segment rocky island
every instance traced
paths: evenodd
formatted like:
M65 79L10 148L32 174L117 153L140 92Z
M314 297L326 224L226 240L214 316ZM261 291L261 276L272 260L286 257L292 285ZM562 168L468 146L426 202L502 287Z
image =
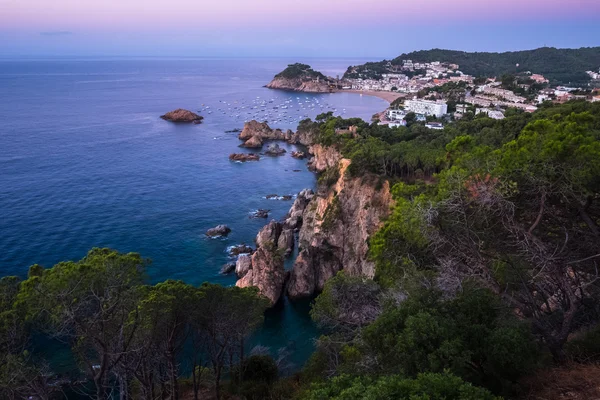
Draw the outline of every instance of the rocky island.
M288 90L312 93L327 93L335 91L337 87L335 79L326 76L319 72L314 70L307 64L296 63L288 65L288 67L280 73L276 75L272 81L266 85L267 88L274 89Z
M162 115L160 118L167 121L181 123L196 123L194 124L200 123L203 119L203 117L197 114L185 109L180 108Z

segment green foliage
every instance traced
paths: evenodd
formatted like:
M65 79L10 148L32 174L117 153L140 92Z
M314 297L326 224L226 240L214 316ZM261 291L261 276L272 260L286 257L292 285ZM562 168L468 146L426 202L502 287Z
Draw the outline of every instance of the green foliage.
M372 324L364 330L363 335L366 345L365 353L377 357L379 368L388 373L400 373L406 376L414 376L423 371L440 372L447 370L469 381L498 391L530 370L537 358L537 350L528 327L518 322L508 311L503 310L497 297L487 291L478 289L467 289L452 300L444 302L436 292L411 293L406 301L399 306L388 309Z
M376 264L376 280L388 288L405 283L407 277L427 277L433 274L442 280L451 294L453 285L466 279L475 279L484 286L497 288L509 306L517 309L531 321L536 333L543 337L556 359L564 359L563 347L570 332L593 316L600 305L596 299L600 289L594 280L599 230L597 224L600 214L597 201L600 185L600 106L573 101L564 105L544 108L530 117L519 112L499 123L485 119L459 124L447 130L455 137L445 145L446 157L434 181L429 184L407 185L403 183L392 189L396 202L395 209L382 228L371 240L371 255ZM547 296L558 296L566 301L559 307L547 307ZM586 287L584 291L571 292L571 287Z
M309 65L300 63L297 63L286 66L288 67L274 77L276 78L297 79L297 78L304 79L310 79L319 78L325 80L327 79L323 74L319 72L312 69Z
M319 175L318 180L319 185L323 185L328 188L337 182L340 176L340 172L338 166L334 166L328 168L323 172Z
M52 336L68 343L82 373L73 382L77 390L99 400L108 398L110 392L125 390L123 386L126 381L146 399L161 384L170 397L178 398L180 360L185 350L195 372L203 371L201 365L211 364L218 393L221 371L227 362L239 359L245 338L261 323L269 301L260 296L255 288L224 287L207 283L199 288L177 281L170 280L151 286L145 285L145 268L149 262L136 253L123 254L113 250L94 248L80 261L62 262L47 270L36 265L30 268L28 279L22 282L13 277L0 279L0 398L29 397L48 398L48 394L61 388L52 382L52 372L33 363L27 344L28 328ZM196 372L193 376L195 391L202 380Z
M425 51L418 51L401 55L390 62L394 65L400 65L405 58L420 62L427 62L440 61L458 64L462 72L479 77L490 77L527 71L542 74L554 84L587 84L589 77L584 71L597 69L600 64L600 47L595 47L575 49L561 49L546 47L533 50L499 53L480 52L472 53L467 52L436 49ZM382 61L379 65L386 65L388 61ZM370 69L375 69L379 66L370 66Z
M316 384L301 398L307 400L323 400L327 399L342 400L385 400L389 399L406 400L501 400L484 389L476 387L448 373L423 373L412 379L407 379L397 375L382 377L378 379L374 379L363 377L354 377L347 375L338 376L325 383Z

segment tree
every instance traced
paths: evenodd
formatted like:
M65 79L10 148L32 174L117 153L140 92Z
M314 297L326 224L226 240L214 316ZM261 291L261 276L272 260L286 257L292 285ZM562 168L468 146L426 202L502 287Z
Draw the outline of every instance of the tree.
M380 317L363 331L364 346L362 351L365 357L375 357L378 371L385 373L399 373L412 378L421 372L442 372L448 370L467 381L499 392L504 388L508 388L533 366L538 355L536 345L527 325L518 322L491 292L473 287L466 288L453 299L444 301L439 291L421 288L419 283L406 286L415 288L408 291L408 297L398 307L388 307ZM415 277L415 281L424 282L427 277Z
M552 120L538 120L528 125L518 136L495 151L485 146L462 147L454 145L465 137L458 137L448 147L453 166L439 175L439 183L426 194L417 195L409 194L397 203L403 208L402 215L395 213L388 226L377 240L381 265L388 270L401 269L406 266L389 258L397 243L405 243L402 257L417 268L438 272L438 285L451 295L465 282L473 279L502 296L506 303L530 320L533 326L558 361L565 360L563 346L571 332L589 319L598 305L598 283L597 262L600 257L598 219L600 212L596 202L600 172L600 144L592 128L596 121L591 115L584 113L556 117Z
M28 349L29 332L19 309L14 305L22 282L17 277L9 276L0 279L0 398L13 400L35 396L40 399L48 399L51 393L56 390L49 385L48 379L50 375L46 366L32 363L31 354Z
M116 384L110 379L117 377L116 381L124 384L123 377L117 375L118 367L123 358L131 351L131 347L139 321L136 311L136 304L139 298L139 287L142 283L147 262L136 253L123 254L113 250L94 248L79 262L62 262L49 269L43 269L37 266L30 268L28 279L23 282L17 298L18 305L27 311L27 316L30 321L37 321L49 333L69 343L74 354L82 365L82 369L92 381L95 387L94 397L99 400L106 398L108 390Z
M244 362L244 338L258 326L263 320L263 313L268 307L268 300L258 295L256 288L241 288L235 287L227 288L217 285L205 283L201 287L204 298L203 302L202 315L196 315L201 333L206 339L206 345L208 356L212 365L215 377L216 396L220 399L220 386L223 369L228 363L231 368L235 362Z
M159 356L167 365L168 385L171 399L175 400L179 399L178 383L179 369L178 360L184 345L190 336L190 317L194 314L190 311L190 307L198 306L202 298L201 293L195 288L180 281L168 280L150 288L140 301L136 313L139 319L140 332L143 339L138 342L143 346L139 349L147 355L154 357ZM145 387L147 393L151 392L154 381L150 380ZM152 354L145 353L149 350L147 345L151 345Z

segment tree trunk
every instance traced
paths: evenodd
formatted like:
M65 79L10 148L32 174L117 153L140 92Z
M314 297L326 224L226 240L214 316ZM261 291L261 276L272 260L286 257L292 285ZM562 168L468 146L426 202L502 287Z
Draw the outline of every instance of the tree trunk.
M173 353L171 352L169 355L169 384L171 388L171 400L178 400L179 398L178 385L176 367Z
M216 369L215 380L215 391L216 399L219 400L220 400L221 397L219 396L221 395L220 390L221 370L221 366L218 366Z

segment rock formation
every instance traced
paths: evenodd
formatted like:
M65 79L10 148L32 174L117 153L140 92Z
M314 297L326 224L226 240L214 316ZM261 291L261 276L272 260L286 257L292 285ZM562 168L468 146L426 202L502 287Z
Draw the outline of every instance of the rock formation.
M282 256L278 254L274 246L268 246L266 247L259 247L256 252L252 255L251 260L250 267L236 283L237 287L247 287L254 286L258 288L260 293L268 299L272 306L276 304L282 295L285 278L284 261Z
M271 129L266 122L260 122L253 120L244 124L244 128L237 138L245 142L240 146L245 147L251 147L255 148L262 147L263 141L274 141L278 140L285 141L290 141L292 137L293 133L290 129L284 132L280 129Z
M240 147L251 148L262 148L263 144L263 140L258 136L253 136L242 144L241 143Z
M351 160L339 159L339 177L332 187L322 189L320 194L313 197L304 209L299 236L299 255L291 272L287 287L287 292L290 298L306 297L322 290L325 282L343 268L351 276L374 277L374 264L368 260L368 238L381 227L383 218L389 215L392 199L388 181L381 182L379 177L372 175L356 178L347 177L346 172ZM321 149L315 155L316 170L330 167L335 157L330 149Z
M280 147L278 144L274 143L270 145L269 145L268 149L265 152L265 154L272 156L278 156L282 155L286 153L286 150Z
M250 215L250 218L254 219L261 218L268 218L270 210L262 209L258 209Z
M220 273L224 275L230 274L231 273L235 271L236 265L235 263L226 263L221 269Z
M210 229L206 232L206 236L212 237L227 236L231 231L231 229L226 225L219 225L215 227Z
M257 154L251 153L234 153L229 155L229 160L234 161L244 162L249 161L259 161L261 157Z
M292 151L291 154L292 157L298 159L303 159L307 156L306 155L304 152L300 151Z
M162 119L173 122L180 122L191 123L200 122L203 118L203 117L188 110L182 109L177 109L167 113L161 116Z
M251 267L251 255L245 254L239 256L236 262L235 271L236 275L240 278L244 277L250 269Z
M286 217L280 222L274 220L270 222L261 229L256 238L257 250L251 255L242 255L238 258L235 271L239 279L236 284L238 287L256 286L262 294L270 300L272 305L276 303L283 292L286 274L284 268L284 258L293 252L295 245L295 232L299 226L305 208L309 203L313 195L312 191L306 190L298 195Z
M254 251L251 247L244 244L242 244L238 245L232 246L228 248L228 253L230 257L237 257L242 254L250 254Z
M336 167L338 166L339 162L342 158L342 156L338 150L333 147L325 147L319 144L310 146L310 153L314 156L308 161L308 166L309 170L317 172L322 172L329 168Z
M277 89L316 93L326 93L335 91L335 83L333 79L325 76L321 73L312 69L309 65L301 64L291 64L283 71L275 76L274 79L265 87L272 89Z

